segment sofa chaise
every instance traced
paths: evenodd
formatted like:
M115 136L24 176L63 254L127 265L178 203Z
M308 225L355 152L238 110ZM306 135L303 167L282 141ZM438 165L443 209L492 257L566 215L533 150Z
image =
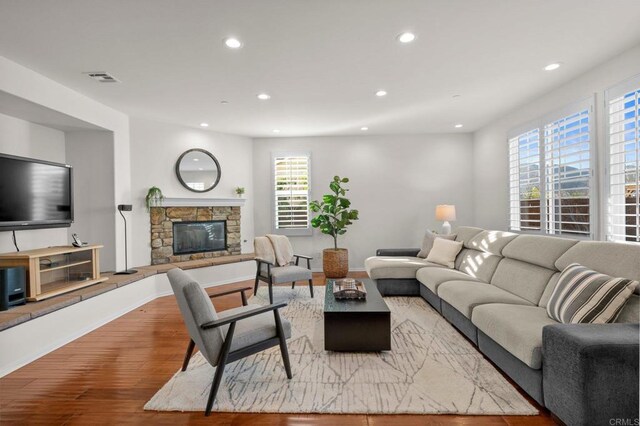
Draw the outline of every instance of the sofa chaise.
M578 240L547 236L520 234L469 227L459 227L456 240L464 244L452 270L417 257L419 249L379 249L375 256L365 260L366 271L384 296L421 296L471 341L530 396L568 425L609 424L617 419L638 425L639 377L639 346L640 288L636 289L613 324L561 324L548 317L546 307L562 270L570 264L576 263L610 276L640 280L640 245Z

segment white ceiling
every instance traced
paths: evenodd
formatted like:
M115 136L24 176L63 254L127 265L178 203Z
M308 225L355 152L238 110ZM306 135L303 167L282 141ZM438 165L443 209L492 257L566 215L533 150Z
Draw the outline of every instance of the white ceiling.
M191 126L208 121L211 130L254 136L286 136L362 134L359 127L368 126L371 134L473 131L506 111L561 84L640 42L640 0L229 0L108 0L0 0L0 54L127 114ZM88 71L106 71L122 81L118 84L101 84L81 73ZM244 47L236 52L225 48L221 40L232 34L244 41ZM401 46L394 37L409 29L418 36L414 43ZM541 68L556 60L564 63L558 71L546 72ZM255 96L262 91L271 94L271 101L259 101ZM373 94L381 88L390 94L380 99ZM458 122L465 124L463 129L452 128Z

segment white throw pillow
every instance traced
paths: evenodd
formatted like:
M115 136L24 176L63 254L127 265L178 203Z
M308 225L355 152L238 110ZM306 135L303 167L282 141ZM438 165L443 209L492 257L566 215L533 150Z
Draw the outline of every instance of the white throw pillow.
M437 234L429 230L427 230L425 234L420 252L416 256L421 258L426 259L433 246L433 243L436 238L441 238L449 240L455 240L457 235L456 234L442 235Z
M463 243L461 242L452 241L441 238L436 238L434 241L433 246L426 259L427 261L445 266L452 269L455 265L455 261L456 257L463 247Z

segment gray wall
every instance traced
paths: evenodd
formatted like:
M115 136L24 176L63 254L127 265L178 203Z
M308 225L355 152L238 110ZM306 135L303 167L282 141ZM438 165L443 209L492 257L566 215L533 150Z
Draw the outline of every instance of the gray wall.
M116 269L116 239L115 220L123 220L119 217L114 217L115 206L114 181L114 156L113 133L104 131L74 131L66 133L66 162L74 167L74 208L75 218L74 223L68 231L70 242L72 233L77 233L82 240L94 244L100 244L104 246L100 252L101 271L111 271Z
M283 151L306 151L311 153L311 199L318 199L329 191L328 184L334 175L351 178L348 195L361 217L339 240L339 246L349 248L351 269L363 268L365 259L375 254L375 249L383 247L419 247L425 229L440 229L441 224L434 219L435 205L440 204L456 204L458 220L455 224L469 224L473 221L472 143L471 134L443 134L439 135L414 135L254 139L253 157L254 175L255 235L263 235L272 231L271 153ZM315 256L314 267L321 268L321 250L332 246L332 239L314 230L314 236L290 237L295 252Z

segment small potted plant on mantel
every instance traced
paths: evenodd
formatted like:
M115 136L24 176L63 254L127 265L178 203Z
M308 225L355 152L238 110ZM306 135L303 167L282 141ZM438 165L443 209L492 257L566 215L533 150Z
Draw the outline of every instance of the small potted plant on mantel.
M327 249L323 250L323 272L327 278L343 278L347 276L348 270L348 250L344 248L338 248L338 244L337 240L339 235L344 235L347 230L347 226L352 224L354 220L358 220L358 210L350 209L351 203L345 196L348 190L341 185L349 182L349 178L342 178L335 176L328 186L333 193L324 195L323 194L322 201L312 201L310 204L311 211L319 214L311 220L312 227L317 228L323 233L332 236L334 243L333 249Z
M165 198L160 188L154 186L149 188L148 192L145 198L145 204L148 213L151 207L161 206L164 199Z
M235 192L238 198L242 198L242 197L245 192L245 188L243 187L236 187L235 190Z

